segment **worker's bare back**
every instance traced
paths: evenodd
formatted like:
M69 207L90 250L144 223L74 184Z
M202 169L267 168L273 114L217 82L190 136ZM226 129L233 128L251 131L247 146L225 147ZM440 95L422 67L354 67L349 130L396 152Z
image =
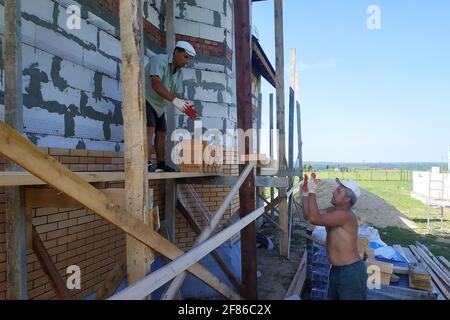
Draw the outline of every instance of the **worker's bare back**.
M326 238L327 255L329 260L333 266L341 266L348 265L361 260L360 256L357 249L357 239L358 225L357 220L353 212L349 209L329 208L325 210L321 210L323 214L335 214L339 210L344 210L340 214L348 215L348 217L342 225L335 227L327 227L327 240Z

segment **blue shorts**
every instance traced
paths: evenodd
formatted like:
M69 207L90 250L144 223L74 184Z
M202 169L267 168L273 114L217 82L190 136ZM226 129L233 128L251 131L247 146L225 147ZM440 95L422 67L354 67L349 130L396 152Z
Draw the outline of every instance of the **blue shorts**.
M364 262L361 260L352 264L344 266L332 266L329 276L328 299L331 300L367 300L367 271Z

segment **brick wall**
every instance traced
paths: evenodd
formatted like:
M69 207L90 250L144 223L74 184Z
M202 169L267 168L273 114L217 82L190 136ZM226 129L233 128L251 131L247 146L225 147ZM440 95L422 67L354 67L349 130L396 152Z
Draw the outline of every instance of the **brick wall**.
M224 44L220 42L194 37L184 35L176 34L176 41L181 40L190 42L194 47L198 53L215 57L221 57L225 56L231 64L233 51L229 48L224 48ZM166 44L166 32L161 30L156 26L147 20L144 19L144 34L153 42L157 44L162 48L165 48ZM119 0L97 0L98 3L111 13L115 15L119 15Z
M125 235L122 231L89 210L82 208L63 209L53 208L34 208L32 212L33 223L62 277L66 281L66 270L68 266L75 264L81 268L81 290L70 290L75 299L80 299L97 290L99 286L118 260L125 254ZM43 150L69 168L74 171L123 171L123 154L114 152L91 151L47 148ZM46 276L32 251L27 251L28 295L29 299L55 299L55 294ZM0 300L6 298L6 288L5 199L4 188L0 188ZM197 185L193 186L203 202L213 214L218 208L230 190L227 186ZM176 245L185 250L189 249L197 238L181 215L176 214ZM164 217L164 180L150 181L149 187L153 189L154 195L154 206L159 206L162 220ZM231 215L239 208L239 198L237 195L221 220L222 225L226 224ZM238 175L238 165L224 165L224 175ZM194 215L199 223L204 226L206 222L200 212L193 210ZM114 183L110 187L123 187L123 183ZM195 208L192 199L188 199L191 209ZM4 170L2 161L0 158L0 170Z

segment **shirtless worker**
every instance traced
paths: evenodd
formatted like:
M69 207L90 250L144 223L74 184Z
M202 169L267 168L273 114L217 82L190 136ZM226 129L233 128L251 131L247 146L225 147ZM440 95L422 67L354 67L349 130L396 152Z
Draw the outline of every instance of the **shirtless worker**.
M354 205L361 193L359 188L354 181L340 181L337 177L336 181L338 186L332 194L331 204L334 206L324 209L318 209L316 194L321 186L320 180L316 179L315 172L310 180L306 174L302 184L304 212L305 218L310 223L317 226L322 226L326 227L327 234L326 243L327 257L332 265L329 276L328 300L366 300L367 280L367 273L365 265L360 256L357 249L358 225L357 219L351 208Z

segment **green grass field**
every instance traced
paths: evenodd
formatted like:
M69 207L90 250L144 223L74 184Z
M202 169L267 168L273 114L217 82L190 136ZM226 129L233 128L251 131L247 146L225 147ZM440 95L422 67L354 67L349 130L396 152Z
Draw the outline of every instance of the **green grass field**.
M324 171L318 172L319 178L326 179L332 179L336 177L343 179L352 179L357 180L360 187L382 198L387 202L391 204L417 224L418 229L414 230L409 230L393 227L383 228L379 228L380 235L383 241L390 245L396 244L405 245L410 245L418 241L427 246L433 254L437 256L441 255L450 260L450 209L445 209L444 216L443 232L441 235L440 209L432 209L431 214L431 234L427 233L428 206L410 196L412 189L412 182L410 178L410 171L393 170L386 173L386 170L353 170L350 172L338 172Z

